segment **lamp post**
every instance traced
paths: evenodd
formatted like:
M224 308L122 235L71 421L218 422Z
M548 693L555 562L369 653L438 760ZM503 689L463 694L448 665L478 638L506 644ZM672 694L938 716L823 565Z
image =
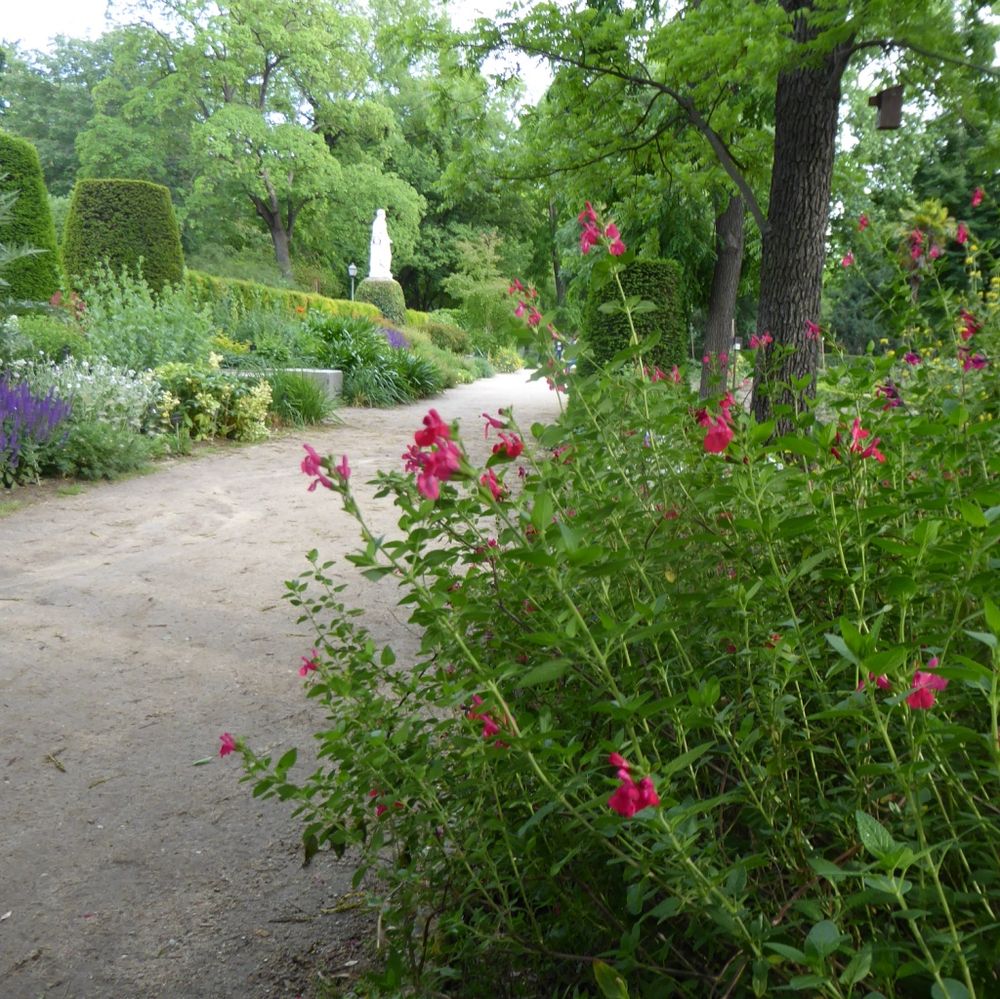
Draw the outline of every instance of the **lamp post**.
M355 285L355 279L358 269L356 265L353 262L348 265L348 273L350 277L350 299L354 301Z

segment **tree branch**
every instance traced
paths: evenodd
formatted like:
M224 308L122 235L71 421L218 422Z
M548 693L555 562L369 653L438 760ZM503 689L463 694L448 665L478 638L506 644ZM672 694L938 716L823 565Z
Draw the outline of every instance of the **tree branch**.
M850 48L848 55L870 48L880 47L885 51L893 49L909 50L928 59L969 69L994 78L1000 78L1000 70L979 64L957 57L932 51L914 43L901 39L884 38L886 39L874 39L857 43Z

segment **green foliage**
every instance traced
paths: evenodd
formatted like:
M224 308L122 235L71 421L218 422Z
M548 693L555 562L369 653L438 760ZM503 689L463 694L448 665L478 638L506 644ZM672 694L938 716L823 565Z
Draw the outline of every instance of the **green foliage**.
M470 338L466 331L459 326L452 324L427 320L421 327L429 336L432 342L439 347L457 354L465 354L469 352L471 344Z
M143 470L157 452L157 446L154 439L117 426L93 421L73 421L65 436L45 447L41 462L41 471L44 476L70 477L88 480L115 479L130 473Z
M403 325L406 321L406 307L401 286L397 281L372 280L366 278L358 284L356 291L356 299L362 302L368 302L376 306L384 317L391 322Z
M24 247L37 251L12 260L6 265L2 276L7 285L4 296L17 301L46 301L59 289L60 279L54 228L38 154L34 147L25 140L0 132L0 194L16 195L7 218L0 218L0 245L13 248Z
M4 325L0 325L0 365L18 359L36 358L41 354L52 360L58 361L68 357L82 358L89 355L90 346L80 326L66 318L50 314L10 316Z
M199 303L210 305L223 320L232 321L240 318L250 311L262 309L282 309L289 315L305 316L310 313L318 313L322 316L367 318L374 321L382 318L378 307L365 302L331 299L321 295L259 284L254 282L210 275L189 269L185 276L186 283Z
M336 411L337 400L330 397L316 381L303 374L292 371L276 371L268 374L267 379L271 389L271 412L277 416L281 423L297 427L313 425L329 421Z
M1000 269L982 260L983 283L967 298L935 302L961 323L935 365L867 356L828 371L821 404L785 414L793 426L778 438L774 419L759 424L729 395L700 404L686 383L646 377L651 361L638 350L592 375L563 371L575 404L553 425L535 424L524 452L511 456L516 414L497 414L507 436L483 466L465 451L452 425L429 441L420 428L420 476L382 474L377 485L401 511L397 536L374 538L349 483L325 466L347 513L359 519L362 545L348 560L370 580L392 577L421 643L401 662L343 603L342 574L311 551L309 568L285 594L315 631L316 666L307 693L324 708L319 737L323 767L293 777L294 749L276 760L240 746L256 795L294 802L303 818L305 855L359 848L388 936L385 994L445 994L457 979L470 996L593 994L595 981L603 996L808 995L991 996L1000 986L1000 929L991 900L1000 878L999 632L995 551L1000 532L1000 372L994 364L961 364L971 351L992 359L1000 345ZM534 349L555 366L549 333L539 333Z
M495 371L502 373L511 373L520 370L524 367L524 360L515 348L504 346L500 346L491 351L488 356L489 363Z
M118 367L145 370L169 362L207 362L215 330L210 313L181 285L166 285L156 295L144 280L134 278L126 268L116 274L106 267L99 265L83 288L82 295L86 307L81 320L92 355L105 357Z
M169 363L159 367L155 373L163 389L159 407L162 428L194 441L223 437L245 442L259 441L269 436L266 420L271 400L271 387L266 379L226 374L211 366L182 363Z
M667 370L674 364L682 364L688 353L686 304L681 270L675 262L668 260L640 260L631 264L621 273L620 278L624 294L638 306L641 301L653 305L648 311L637 311L631 316L639 343L653 335L659 336L659 342L649 349L646 356L651 363ZM630 345L632 334L628 316L622 309L617 287L612 283L600 285L595 283L587 299L581 337L594 362L601 366Z
M412 326L422 326L430 321L430 317L429 313L407 308L406 311L406 324Z
M124 270L143 278L153 292L160 293L167 285L180 285L183 277L183 258L177 224L168 188L142 181L109 179L105 180L79 180L74 187L65 227L63 246L63 261L68 275L79 285L86 282L100 265L106 265L116 274Z

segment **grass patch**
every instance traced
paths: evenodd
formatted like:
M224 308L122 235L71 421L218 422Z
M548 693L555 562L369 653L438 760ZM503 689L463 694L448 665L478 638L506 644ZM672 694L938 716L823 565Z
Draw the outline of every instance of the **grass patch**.
M23 505L22 501L16 500L6 500L4 501L0 501L0 518L2 518L12 514L21 508Z

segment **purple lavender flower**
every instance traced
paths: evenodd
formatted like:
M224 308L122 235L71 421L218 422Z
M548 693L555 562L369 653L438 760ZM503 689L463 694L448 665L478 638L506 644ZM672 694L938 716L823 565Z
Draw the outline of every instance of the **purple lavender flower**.
M381 332L386 338L390 346L395 349L405 349L409 347L409 343L403 333L396 329L391 327L382 327Z
M35 396L27 382L13 382L6 374L0 377L0 482L8 487L37 473L36 454L38 447L51 439L56 429L70 414L71 404L57 397L51 388L45 396Z

